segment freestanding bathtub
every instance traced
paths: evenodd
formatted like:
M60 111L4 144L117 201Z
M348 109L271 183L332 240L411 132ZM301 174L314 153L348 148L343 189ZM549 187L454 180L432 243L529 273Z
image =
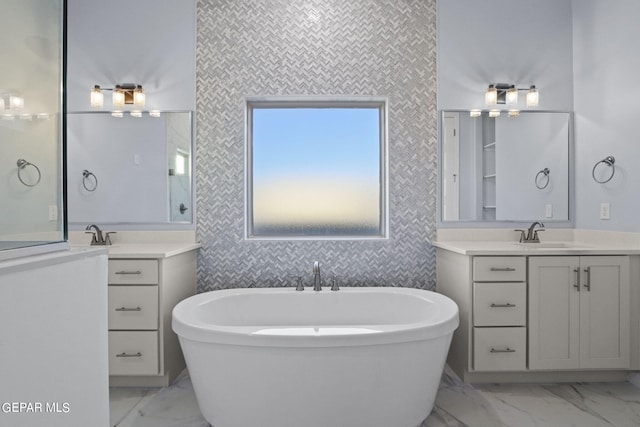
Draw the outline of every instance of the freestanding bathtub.
M453 332L458 325L458 307L446 296L425 290L389 287L343 288L338 291L296 291L292 288L258 288L225 290L202 293L185 299L174 308L172 327L179 337L200 409L205 419L214 427L417 427L429 414L433 406Z

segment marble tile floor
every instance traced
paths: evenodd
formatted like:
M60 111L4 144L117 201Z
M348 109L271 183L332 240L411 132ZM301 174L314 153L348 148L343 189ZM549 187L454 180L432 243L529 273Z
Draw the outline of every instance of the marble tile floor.
M583 383L561 384L486 384L473 386L462 382L457 376L447 369L443 375L435 406L431 414L420 427L598 427L602 426L629 427L640 426L640 389L629 383ZM186 371L169 387L158 389L110 388L111 420L110 427L210 427L200 414L191 383Z

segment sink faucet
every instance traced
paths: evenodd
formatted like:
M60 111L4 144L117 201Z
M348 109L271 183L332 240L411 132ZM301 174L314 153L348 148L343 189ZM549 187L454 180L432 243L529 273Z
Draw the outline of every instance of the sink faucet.
M322 289L321 287L322 283L320 269L320 265L318 261L315 261L313 266L314 282L314 291L321 291Z
M104 237L102 231L96 224L92 224L87 226L85 230L87 234L92 234L92 239L90 245L111 245L110 234L112 234L115 232L107 232ZM95 232L92 232L91 229L95 229Z
M543 223L537 221L532 223L528 230L517 229L514 231L518 231L521 233L519 242L524 243L540 243L540 240L538 234L539 231L544 231L544 228L539 228L536 230L536 226L545 227Z

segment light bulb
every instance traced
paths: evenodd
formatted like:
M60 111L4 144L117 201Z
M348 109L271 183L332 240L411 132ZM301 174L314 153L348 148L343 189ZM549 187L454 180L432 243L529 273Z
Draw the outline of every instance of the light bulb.
M113 91L112 99L112 103L114 108L123 108L125 104L125 94L121 86L117 85L116 86Z
M13 95L9 95L9 108L12 110L19 110L23 108L24 108L24 98L17 96Z
M518 102L518 92L514 85L512 85L507 89L506 94L506 104L509 106L516 106Z
M90 103L91 107L96 108L102 108L104 104L104 97L101 89L99 85L95 85L91 90L90 99Z
M141 85L137 85L133 92L133 100L134 106L140 108L144 107L146 98L145 95L144 91Z
M536 85L532 85L528 91L526 97L526 103L527 107L537 107L539 104L539 95L538 91L535 86Z
M489 87L485 93L485 102L487 106L493 106L497 104L497 96L498 98L497 89L493 86L495 85L489 85Z

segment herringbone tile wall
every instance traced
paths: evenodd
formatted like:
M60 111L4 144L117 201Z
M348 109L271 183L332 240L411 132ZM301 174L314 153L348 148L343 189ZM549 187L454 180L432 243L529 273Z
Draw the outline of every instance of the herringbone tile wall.
M197 235L203 246L198 259L198 289L202 291L234 287L293 285L290 275L304 275L306 282L310 281L313 261L320 260L325 274L338 274L344 285L382 285L433 288L435 283L435 251L430 243L435 235L436 173L436 0L199 0L197 6L197 145L196 153L197 203ZM260 95L372 95L389 97L389 205L390 239L383 241L244 241L244 170L245 160L244 97Z

